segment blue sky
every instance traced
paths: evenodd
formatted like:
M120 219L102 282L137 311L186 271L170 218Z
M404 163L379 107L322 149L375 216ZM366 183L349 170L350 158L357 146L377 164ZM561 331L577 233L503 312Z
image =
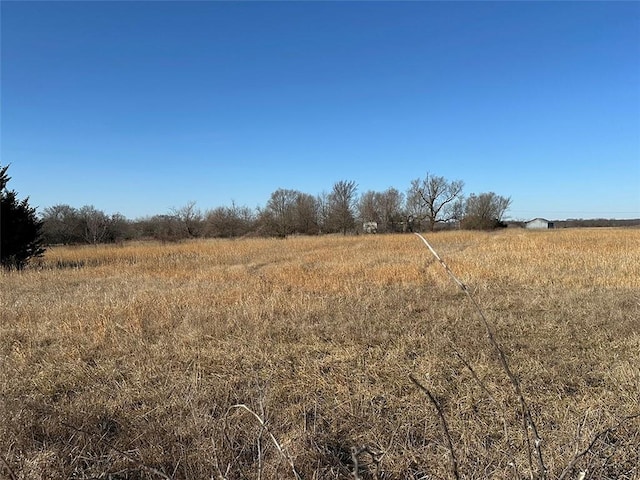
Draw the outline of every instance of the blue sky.
M314 195L329 190L337 180L355 180L361 192L392 187L405 192L412 180L430 173L465 182L465 194L491 191L513 198L509 218L640 218L640 2L23 2L1 1L1 164L10 164L11 186L41 209L57 204L88 205L132 218L161 213L195 200L202 210L235 203L251 207L264 206L274 189L290 188Z

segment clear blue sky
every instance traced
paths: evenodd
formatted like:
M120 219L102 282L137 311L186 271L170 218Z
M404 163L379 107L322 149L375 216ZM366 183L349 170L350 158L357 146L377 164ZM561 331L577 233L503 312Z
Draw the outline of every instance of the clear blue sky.
M329 190L337 180L355 180L361 192L394 187L405 192L412 180L428 173L465 181L465 194L492 191L512 198L511 218L640 218L640 2L23 2L1 1L2 165L10 163L11 187L41 210L54 204L87 205L132 218L161 213L195 200L202 210L235 203L251 207L264 206L273 190L287 188L314 194Z

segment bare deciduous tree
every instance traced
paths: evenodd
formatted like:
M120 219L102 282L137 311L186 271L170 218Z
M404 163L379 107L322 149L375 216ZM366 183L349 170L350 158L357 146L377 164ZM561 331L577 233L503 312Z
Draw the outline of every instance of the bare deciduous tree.
M358 211L361 222L377 222L379 232L384 232L395 231L397 226L402 220L403 196L399 191L391 187L383 192L368 191L361 195L358 205Z
M464 217L462 221L463 228L478 229L492 229L500 226L504 215L511 203L510 197L503 197L492 192L482 193L477 195L473 194L466 199L464 209Z
M102 211L97 209L91 205L83 206L78 212L78 218L84 240L90 244L96 245L104 242L107 238L109 229L110 221L109 217Z
M294 232L294 227L296 214L295 210L296 206L296 202L300 194L298 191L289 189L278 189L272 193L264 212L263 218L270 231L281 237L285 237Z
M315 197L317 208L317 221L319 229L319 233L323 233L327 231L328 226L329 210L329 195L324 191Z
M162 243L178 241L185 238L184 228L179 219L173 215L155 215L155 216L142 220L138 221L138 227L141 231L141 235L144 237L148 236L161 241Z
M369 190L361 195L358 204L358 213L359 217L362 222L376 222L380 224L382 219L382 215L380 209L380 194L381 193Z
M170 211L173 217L177 218L180 223L182 224L187 236L191 238L200 236L202 230L203 218L201 212L196 206L196 201L190 201L184 206L177 208L173 207Z
M74 208L65 204L59 204L44 209L41 218L43 222L43 227L42 232L45 243L50 244L69 244L80 243L84 241L82 230L79 221L78 211Z
M122 214L116 213L110 216L90 205L77 209L65 204L45 208L42 215L44 241L49 244L75 244L85 242L91 244L118 242L133 238L134 234L132 222L128 221Z
M407 194L407 209L409 214L419 221L427 220L430 232L434 230L437 223L446 222L456 219L456 213L455 202L461 197L464 184L461 180L449 181L443 177L427 174L424 179L416 179L412 181L411 186Z
M247 234L253 229L255 220L254 212L248 206L238 206L233 201L231 207L218 207L206 213L205 220L205 234L210 237L217 237L226 238L243 236Z
M356 205L356 200L357 184L353 181L345 181L344 180L335 183L331 192L328 197L329 201L329 209L328 222L334 231L341 231L345 236L348 231L354 227L355 223L354 213Z
M296 233L313 235L319 233L318 202L314 196L304 193L299 193L295 202L295 229Z
M398 225L402 221L403 213L403 194L393 187L390 187L381 194L379 202L380 202L380 207L383 231L395 231Z
M132 224L125 216L119 213L111 214L108 231L107 241L112 242L121 242L133 238Z

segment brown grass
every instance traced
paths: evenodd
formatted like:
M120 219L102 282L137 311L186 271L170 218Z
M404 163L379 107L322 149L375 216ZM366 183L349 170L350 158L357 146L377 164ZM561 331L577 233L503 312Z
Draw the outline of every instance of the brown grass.
M518 401L473 307L414 235L375 236L197 241L173 245L148 244L50 249L39 266L20 272L0 273L0 478L225 479L327 478L396 479L451 478L450 455L436 410L408 375L412 375L432 394L446 418L461 478L540 478L537 464L529 465ZM549 478L573 478L639 478L640 419L626 417L639 413L640 383L640 232L633 229L583 229L540 232L518 230L489 233L449 232L426 236L449 266L469 288L490 322L524 393L543 442L541 448Z

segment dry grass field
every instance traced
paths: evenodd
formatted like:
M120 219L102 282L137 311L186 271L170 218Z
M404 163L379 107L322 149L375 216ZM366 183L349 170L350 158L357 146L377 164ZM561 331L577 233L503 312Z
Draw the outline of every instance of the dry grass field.
M192 241L178 244L139 243L116 246L51 248L39 264L25 271L0 273L0 478L16 479L415 479L640 478L640 229L582 229L535 232L516 229L494 233L444 232L426 236L481 307L522 390L542 442L536 447L530 425L525 428L519 398L489 339L477 310L416 235L400 235ZM458 466L454 473L449 438Z

